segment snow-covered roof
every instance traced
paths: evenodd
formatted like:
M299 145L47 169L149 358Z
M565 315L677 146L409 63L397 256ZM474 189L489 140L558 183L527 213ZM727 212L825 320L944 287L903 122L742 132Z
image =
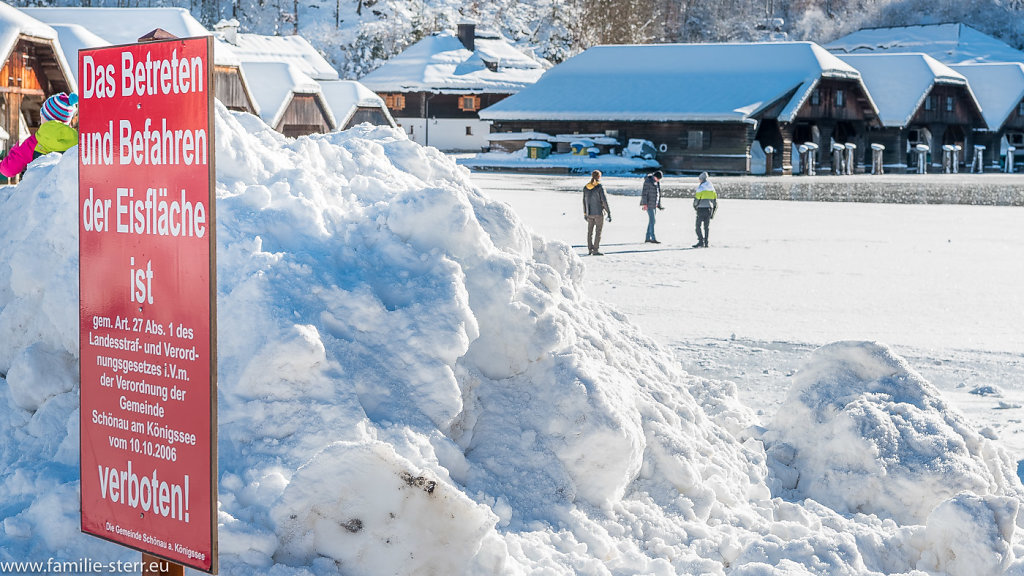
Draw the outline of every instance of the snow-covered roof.
M934 85L952 85L965 87L970 92L966 77L926 54L914 53L878 54L863 54L841 55L840 58L858 70L878 110L880 120L885 127L903 127L909 123Z
M268 36L256 34L238 33L235 42L232 46L236 55L243 63L260 62L287 62L298 68L305 75L316 80L339 80L339 74L321 54L303 37L298 35L284 36Z
M359 107L379 108L385 116L392 127L396 125L382 98L357 81L347 80L327 80L319 82L322 90L323 97L337 122L337 127L345 127Z
M50 26L16 8L0 1L0 62L6 62L15 47L19 37L24 36L50 41L55 44L59 43L57 32ZM64 71L70 72L70 68L62 50L55 45L55 55ZM75 77L68 79L73 89L75 85Z
M134 43L142 36L156 28L161 28L179 37L191 37L212 35L186 9L170 7L150 8L73 7L72 7L32 7L21 9L27 14L44 22L50 23L79 24L113 44L125 44Z
M778 118L790 122L821 78L844 78L861 82L857 70L815 44L808 42L782 42L778 43L622 45L593 47L547 71L536 84L481 111L481 119L668 121L750 121L761 112L784 98L788 99Z
M946 64L963 64L975 62L1024 62L1024 53L1015 49L1003 41L960 23L881 28L866 28L850 34L825 45L828 50L837 53L919 52L927 54Z
M57 34L51 27L26 13L5 3L0 3L0 48L4 57L11 52L19 34L49 40L57 40Z
M98 7L32 7L20 9L30 16L51 25L78 25L112 45L132 44L137 42L138 38L158 28L182 38L213 35L184 8L170 7L128 8ZM214 50L214 64L222 66L237 66L241 63L226 43L215 39ZM66 54L73 54L65 49ZM73 58L77 63L77 55Z
M955 70L965 76L982 109L982 114L988 128L993 131L999 130L1014 111L1024 97L1024 63L1008 63L969 64L954 66Z
M78 50L107 46L112 44L80 25L74 24L53 24L52 26L58 34L60 46L70 70L76 80L78 77Z
M507 94L515 93L537 81L545 71L544 63L519 51L506 39L496 34L477 35L474 41L474 51L468 50L457 37L449 33L441 33L424 38L400 54L390 59L377 69L360 79L367 87L379 92L427 92L446 93L485 92Z
M301 68L289 62L243 62L242 70L250 80L250 88L259 108L259 115L270 127L277 127L295 94L313 94L322 98L321 84L303 72ZM330 122L332 126L336 124L330 108L325 106L326 112L331 115Z

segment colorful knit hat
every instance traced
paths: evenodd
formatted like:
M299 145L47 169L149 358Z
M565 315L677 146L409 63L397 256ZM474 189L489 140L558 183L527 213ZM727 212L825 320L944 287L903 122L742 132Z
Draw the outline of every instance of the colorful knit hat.
M40 112L43 119L47 121L58 121L66 124L70 122L74 114L78 101L78 95L74 93L69 94L62 92L50 97L45 101Z

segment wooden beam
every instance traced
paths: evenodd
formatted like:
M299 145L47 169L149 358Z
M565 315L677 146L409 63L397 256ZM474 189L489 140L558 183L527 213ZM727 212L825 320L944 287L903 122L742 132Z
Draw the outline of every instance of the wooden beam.
M38 89L33 89L17 87L8 87L0 86L0 93L8 93L25 95L32 96L45 96L45 91Z

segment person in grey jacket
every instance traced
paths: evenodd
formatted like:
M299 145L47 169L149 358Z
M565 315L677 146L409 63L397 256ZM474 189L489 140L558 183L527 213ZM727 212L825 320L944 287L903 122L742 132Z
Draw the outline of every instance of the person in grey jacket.
M643 185L640 202L641 208L647 212L649 221L645 239L645 243L661 243L656 239L655 232L655 214L656 210L664 210L660 202L661 196L660 181L664 174L659 170L653 173L646 176Z
M604 218L607 213L607 221L611 222L611 214L604 188L600 181L602 173L598 170L594 170L590 181L583 189L583 203L584 217L588 224L587 233L587 242L590 255L603 256L599 249Z

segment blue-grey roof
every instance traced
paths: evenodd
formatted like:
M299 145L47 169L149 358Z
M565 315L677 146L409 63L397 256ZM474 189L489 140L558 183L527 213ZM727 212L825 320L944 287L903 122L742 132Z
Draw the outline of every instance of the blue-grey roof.
M927 96L935 85L951 85L964 87L973 100L967 79L958 72L927 55L918 53L862 54L842 55L842 59L858 70L878 109L880 122L887 127L903 127L909 124Z
M591 48L546 72L537 83L481 111L480 118L487 120L519 120L710 121L751 122L768 107L782 103L779 119L791 121L812 90L825 78L846 78L860 83L859 71L810 41L775 43L615 45Z
M863 29L826 44L825 48L835 53L852 54L887 53L924 53L948 65L985 62L1024 62L1024 53L996 38L961 23L942 24Z

